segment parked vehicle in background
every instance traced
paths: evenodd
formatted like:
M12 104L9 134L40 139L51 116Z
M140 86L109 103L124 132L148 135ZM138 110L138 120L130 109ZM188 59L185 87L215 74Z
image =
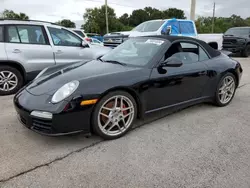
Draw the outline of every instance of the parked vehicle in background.
M72 29L72 31L73 31L79 35L87 41L90 42L92 41L91 38L86 35L83 30L79 29Z
M87 37L94 38L102 42L103 42L103 36L99 35L101 34L91 33L86 33Z
M94 59L104 54L110 50L109 48L89 44L79 35L64 27L51 23L39 21L0 20L0 95L12 94L19 90L27 81L33 80L41 70L49 66L76 62L85 59Z
M173 36L187 36L197 38L206 42L211 46L216 49L221 49L222 47L222 34L206 34L198 35L195 24L192 20L178 19L167 19L163 20L159 19L161 20L152 20L144 22L140 24L132 30L131 31L119 32L115 32L104 35L104 46L115 47L117 46L126 40L130 37L144 36L153 35L159 35L166 34L166 33L169 27L170 28L170 32L169 34Z
M91 38L92 42L91 40L91 44L96 45L105 46L102 44L104 43L95 38Z
M246 57L250 56L250 27L235 27L228 29L225 33L223 37L223 49L226 50L230 51L234 53L240 52L241 54L241 56Z
M84 33L84 31L80 29L71 29L78 34L85 39L85 40L94 45L98 45L103 46L103 42L102 42L99 40L97 39L101 37L98 36L98 34L94 34Z

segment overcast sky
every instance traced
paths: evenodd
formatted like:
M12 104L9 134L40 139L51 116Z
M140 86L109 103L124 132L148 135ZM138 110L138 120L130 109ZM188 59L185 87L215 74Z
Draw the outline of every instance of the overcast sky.
M49 21L54 22L63 19L82 20L82 16L86 8L90 8L97 7L101 6L105 0L26 0L0 0L0 11L7 9L11 9L17 12L23 12L27 14L31 19L35 19ZM118 17L124 13L131 13L134 9L143 8L146 6L151 6L160 9L166 9L172 7L178 8L184 10L187 17L189 18L191 0L108 0L108 4L114 9ZM243 17L250 17L250 0L215 0L216 4L216 16L229 16L233 14L239 15ZM212 16L213 4L214 0L197 0L196 7L196 15Z

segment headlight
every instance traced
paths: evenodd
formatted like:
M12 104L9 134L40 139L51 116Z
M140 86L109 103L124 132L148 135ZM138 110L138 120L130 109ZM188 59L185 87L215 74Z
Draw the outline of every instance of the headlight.
M57 103L63 100L68 97L77 89L79 85L79 81L75 80L76 81L72 81L64 85L59 89L56 91L52 98L51 102L53 103Z
M244 39L238 39L238 42L243 43L247 40Z
M35 78L36 79L43 75L45 71L47 71L48 68L46 68L42 70Z

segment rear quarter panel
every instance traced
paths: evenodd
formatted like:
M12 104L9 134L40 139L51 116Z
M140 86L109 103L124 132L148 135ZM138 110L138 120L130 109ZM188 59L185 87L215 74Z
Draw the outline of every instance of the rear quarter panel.
M7 56L5 48L5 44L2 42L0 42L0 60L2 61L7 60Z
M237 74L237 70L236 70L239 65L238 62L227 56L228 55L221 54L220 56L213 58L209 61L206 61L205 64L207 65L208 75L210 79L210 80L206 87L204 91L206 95L213 97L217 87L217 86L221 78L222 77L228 72L232 72L236 74ZM237 78L237 79L241 79L237 76Z

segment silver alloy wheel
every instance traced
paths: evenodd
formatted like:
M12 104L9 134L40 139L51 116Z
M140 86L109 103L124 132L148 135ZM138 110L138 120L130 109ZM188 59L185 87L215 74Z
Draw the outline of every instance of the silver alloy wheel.
M134 118L135 112L134 105L131 100L127 97L122 95L117 95L112 97L105 101L103 105L101 107L98 114L98 125L101 131L105 134L109 136L116 136L121 134L127 130L131 125Z
M225 104L229 102L232 98L234 94L235 90L235 81L233 77L231 76L226 76L223 80L219 89L219 99L222 104Z
M4 92L8 91L7 92L12 90L16 88L18 84L18 80L17 76L12 72L10 71L1 71L0 74L0 91L6 91Z

